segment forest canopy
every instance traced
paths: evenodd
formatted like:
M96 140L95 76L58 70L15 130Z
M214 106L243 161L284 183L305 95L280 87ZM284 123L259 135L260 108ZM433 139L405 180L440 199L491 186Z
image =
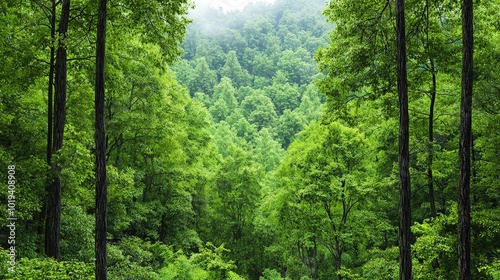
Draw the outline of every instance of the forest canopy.
M396 51L396 9L394 1L371 1L277 0L272 3L250 1L242 10L223 10L185 0L165 1L108 1L104 109L107 181L107 278L112 279L247 279L266 280L289 279L399 279L398 240L398 124L399 120ZM94 254L95 216L94 97L96 58L97 0L54 0L4 1L0 5L0 103L0 170L7 180L0 194L1 279L94 279L96 258ZM409 128L409 173L411 177L411 261L413 279L458 279L458 230L460 213L458 204L462 60L462 6L458 1L406 0L405 14ZM474 45L470 196L471 217L470 246L472 279L500 279L500 10L500 0L474 1ZM59 207L54 201L57 183L60 189Z

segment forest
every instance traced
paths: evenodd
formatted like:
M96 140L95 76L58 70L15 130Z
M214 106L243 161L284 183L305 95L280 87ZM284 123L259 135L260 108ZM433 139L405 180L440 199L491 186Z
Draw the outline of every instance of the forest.
M244 9L228 12L189 0L156 1L134 0L1 0L0 9L0 172L3 179L0 195L0 279L232 280L403 279L500 279L500 0L463 1L439 0L276 0L272 3L251 1ZM402 123L404 103L408 122Z

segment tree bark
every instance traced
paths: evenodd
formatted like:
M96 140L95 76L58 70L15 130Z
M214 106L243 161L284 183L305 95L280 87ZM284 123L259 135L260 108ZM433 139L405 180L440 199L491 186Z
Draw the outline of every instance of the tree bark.
M436 95L437 91L436 70L434 60L431 54L429 36L429 17L430 1L426 0L425 12L426 14L426 27L425 25L426 40L424 45L426 49L427 55L430 62L430 72L432 77L432 81L430 93L429 119L428 132L428 147L427 170L427 176L429 197L431 217L435 218L437 214L436 208L434 187L433 170L434 142L434 112Z
M47 134L46 161L50 167L52 159L53 147L52 141L53 137L53 97L54 85L55 53L55 49L54 42L55 44L56 21L56 4L55 0L51 0L50 20L51 34L51 40L49 64L48 90L47 113ZM39 223L37 233L40 239L40 245L38 249L38 253L42 253L47 250L44 245L45 241L43 237L44 227L44 223L46 222L46 218L47 198L43 202L40 213ZM45 190L47 194L50 192L49 187L52 183L52 178L48 178L47 186Z
M473 5L472 0L464 0L462 6L462 40L463 44L462 59L462 80L461 103L460 143L459 146L459 162L460 174L458 190L458 244L459 266L459 279L463 280L467 280L471 279L470 231L471 224L470 213L470 192L471 170L470 162L471 158L472 112L473 71Z
M434 150L434 110L436 95L437 86L436 83L436 74L434 70L434 63L431 57L432 77L432 84L430 100L429 115L428 138L428 155L427 174L428 186L431 217L435 218L437 214L436 208L434 187L433 176L433 170L432 170Z
M96 51L96 73L95 96L95 127L96 159L96 214L95 253L96 261L95 280L103 280L107 279L107 253L106 249L107 225L106 213L107 197L106 153L106 145L104 119L105 109L105 101L104 97L105 91L105 52L106 30L106 16L107 10L106 5L107 0L99 0Z
M400 269L399 278L407 280L412 279L411 247L410 232L411 220L411 191L409 167L409 125L408 102L408 86L407 81L406 58L405 27L404 0L396 0L396 20L397 50L397 75L400 118L399 125L399 191L400 195L399 204L399 246L400 258L399 256Z
M51 36L50 59L49 72L48 91L47 114L47 164L51 164L52 149L53 129L53 91L54 87L55 49L54 42L55 44L56 19L56 5L55 0L51 0Z
M53 134L52 147L52 152L54 153L61 149L63 145L64 128L65 124L66 105L67 63L67 56L65 42L68 26L70 10L70 0L62 0L62 6L61 15L59 23L58 33L59 39L55 65L55 89ZM51 162L53 173L52 181L48 188L47 217L46 224L45 251L47 256L60 260L60 226L61 204L61 181L60 177L61 167L55 162Z

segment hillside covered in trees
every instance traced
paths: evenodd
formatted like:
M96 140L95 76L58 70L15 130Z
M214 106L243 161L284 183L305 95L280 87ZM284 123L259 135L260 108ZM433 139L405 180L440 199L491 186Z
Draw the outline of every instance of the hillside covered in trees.
M107 278L142 280L254 279L259 280L296 279L398 279L400 273L398 231L400 220L398 162L401 158L398 143L399 124L396 13L394 1L277 0L273 3L251 2L243 10L227 12L200 4L195 10L189 1L123 1L107 1L104 115L107 186ZM98 0L54 0L8 1L0 3L0 50L3 62L0 66L0 169L7 183L0 194L1 279L95 279L96 186L94 108ZM462 61L462 8L458 1L406 0L406 65L408 88L409 137L408 166L411 179L411 265L413 279L459 279L459 212L457 188L460 184ZM500 30L500 0L485 0L474 3L474 59L472 128L470 160L471 268L473 279L500 279Z

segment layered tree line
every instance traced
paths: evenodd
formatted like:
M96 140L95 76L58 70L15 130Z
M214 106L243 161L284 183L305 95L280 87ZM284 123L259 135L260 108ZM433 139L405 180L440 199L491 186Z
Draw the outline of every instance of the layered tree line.
M500 28L498 0L474 1L474 29L471 22L472 8L454 1L412 0L400 1L368 1L276 0L273 4L257 3L229 13L200 5L193 11L190 1L118 1L56 0L8 1L0 3L0 51L5 61L0 65L0 162L7 175L7 165L16 165L16 272L8 272L8 227L0 230L2 248L0 278L25 279L295 279L500 279L500 79ZM473 31L474 64L468 62L471 37L461 37ZM7 206L1 209L1 225L7 224ZM0 193L2 204L7 205L8 191Z

